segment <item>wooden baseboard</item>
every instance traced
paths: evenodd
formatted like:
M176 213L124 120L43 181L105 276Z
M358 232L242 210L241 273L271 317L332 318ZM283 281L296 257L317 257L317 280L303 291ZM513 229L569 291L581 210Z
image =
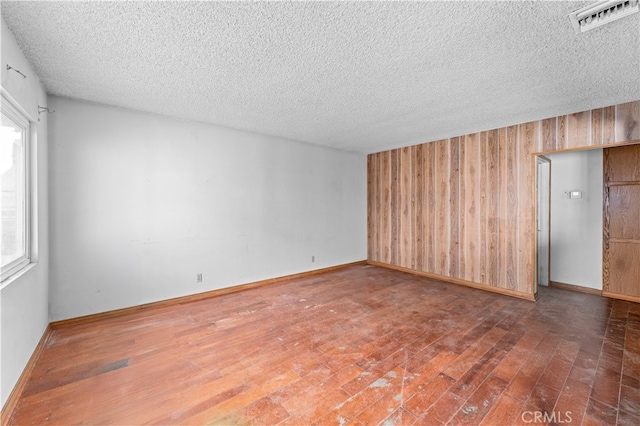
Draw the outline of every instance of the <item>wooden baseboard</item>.
M355 265L363 265L368 263L364 260L355 262L328 267L300 273L283 276L230 287L175 298L114 310L52 322L49 326L53 329L57 329L106 319L144 310L155 309L171 305L188 303L236 292L242 291L295 279L301 278L329 272Z
M602 290L602 296L631 302L640 303L640 297L625 295L610 292Z
M43 334L39 342L31 356L18 380L3 407L0 414L0 421L2 426L6 426L9 422L18 401L23 392L27 382L37 362L45 348L46 344L52 333L52 327L48 325Z
M533 294L528 294L507 289L499 288L460 279L425 272L399 266L384 263L370 260L368 260L367 264L412 274L426 277L449 283L460 285L477 289L488 291L531 301L537 300Z
M550 281L548 286L552 287L577 292L596 295L601 296L603 292L601 290L585 287L569 284L554 281Z

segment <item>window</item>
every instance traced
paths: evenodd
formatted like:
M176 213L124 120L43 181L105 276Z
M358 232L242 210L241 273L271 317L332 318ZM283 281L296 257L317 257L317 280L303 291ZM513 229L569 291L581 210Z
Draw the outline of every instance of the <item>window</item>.
M1 216L0 227L1 281L5 281L9 277L27 266L31 260L30 187L30 149L29 145L30 133L30 127L29 120L12 105L3 95L0 134L0 183L1 193L0 204Z

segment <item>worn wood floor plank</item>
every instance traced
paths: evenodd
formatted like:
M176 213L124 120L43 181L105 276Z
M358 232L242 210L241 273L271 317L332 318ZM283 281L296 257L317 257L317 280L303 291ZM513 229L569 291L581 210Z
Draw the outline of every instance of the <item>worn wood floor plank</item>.
M640 407L640 305L556 288L541 288L539 301L534 303L373 266L359 265L328 273L193 302L177 304L54 330L9 420L9 424L167 424L346 425L531 424L536 418L545 423L597 424L637 424Z

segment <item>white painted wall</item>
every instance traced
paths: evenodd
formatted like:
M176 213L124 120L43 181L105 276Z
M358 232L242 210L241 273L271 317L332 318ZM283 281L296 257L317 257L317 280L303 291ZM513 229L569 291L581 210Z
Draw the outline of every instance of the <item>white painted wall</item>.
M19 48L12 34L3 20L1 26L1 85L19 104L29 115L35 130L36 161L37 165L35 172L37 182L36 191L34 195L37 232L34 253L38 262L27 271L4 283L5 287L0 290L0 332L1 336L0 365L0 399L3 406L42 336L48 324L48 202L47 188L48 184L47 153L47 117L43 115L38 123L37 105L46 105L47 99L43 88L28 62ZM6 69L7 63L27 75L26 80L15 72Z
M51 276L50 305L52 321L120 308L366 259L366 156L287 140L63 98L50 97L49 103L57 111L50 119ZM203 283L196 283L196 273L203 273Z
M551 263L550 273L552 281L602 290L602 268L603 190L603 149L594 150L571 152L548 155L551 160ZM569 199L564 196L564 191L583 190L582 199Z

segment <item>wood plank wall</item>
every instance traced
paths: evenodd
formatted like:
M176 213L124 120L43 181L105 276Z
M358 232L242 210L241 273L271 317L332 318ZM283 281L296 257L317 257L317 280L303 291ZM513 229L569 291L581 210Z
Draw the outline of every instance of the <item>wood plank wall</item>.
M534 263L534 153L546 153L640 141L640 101L592 110L373 154L368 155L368 261L479 285L497 291L529 297L533 296Z

